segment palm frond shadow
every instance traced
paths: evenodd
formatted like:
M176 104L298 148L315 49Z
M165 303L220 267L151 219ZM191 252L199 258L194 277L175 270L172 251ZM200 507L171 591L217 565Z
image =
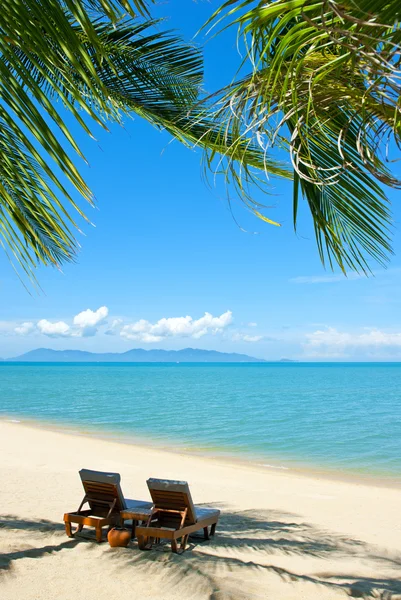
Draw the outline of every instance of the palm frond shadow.
M267 554L278 553L303 555L323 558L332 553L339 553L343 549L347 548L348 552L355 553L364 543L350 539L323 533L305 522L281 520L286 519L291 515L276 514L272 511L257 514L254 510L238 513L223 514L220 524L218 539L219 548L257 549Z
M14 561L25 558L40 558L47 554L58 552L64 549L73 548L79 543L79 539L68 539L62 538L62 542L47 543L49 534L59 533L64 530L63 524L54 522L46 519L26 519L11 515L0 516L0 531L4 529L11 530L14 534L21 531L33 531L39 535L39 540L43 541L45 545L20 549L10 552L0 554L0 572L4 570L11 569Z
M0 516L0 529L25 530L34 530L40 532L45 532L64 531L64 525L61 523L57 523L47 519L31 520L18 517L14 515L6 515L4 516Z
M159 547L149 552L134 552L124 558L137 569L145 571L151 576L157 573L161 563L168 563L170 578L175 582L194 575L201 581L208 583L209 594L208 600L230 600L244 597L238 589L234 592L222 590L221 574L223 568L228 572L247 570L251 569L277 576L289 583L305 582L343 591L351 596L368 598L372 597L384 600L390 600L401 594L401 578L380 578L362 577L358 574L326 573L318 573L312 576L294 572L284 568L269 564L269 556L291 555L324 559L367 559L378 565L385 563L390 567L401 566L401 555L377 554L377 550L362 541L326 532L300 520L296 515L274 511L256 511L228 512L224 510L214 539L208 542L196 537L191 538L188 550L180 556L172 555L168 548ZM118 560L118 556L113 554L110 560Z
M370 577L352 572L322 571L307 575L276 565L278 556L293 556L320 559L354 560L363 559L364 563L369 562L379 573L381 565L388 569L401 567L401 554L382 552L359 540L327 532L301 520L298 515L276 511L263 511L251 510L231 513L222 507L222 516L214 539L207 542L196 536L191 538L188 550L183 554L178 556L171 553L168 546L160 546L149 552L140 552L135 541L128 549L111 549L104 543L100 559L113 568L123 570L132 568L135 573L155 580L163 574L163 582L177 585L185 582L189 598L191 587L204 590L205 600L235 600L253 597L251 593L243 595L238 586L238 577L222 577L222 573L248 575L251 569L259 576L277 577L291 585L305 583L343 592L352 597L373 598L384 600L396 600L401 594L401 577ZM14 561L25 558L39 558L45 555L67 549L73 550L77 544L88 543L88 548L92 548L92 544L83 538L68 540L59 536L64 529L62 524L43 519L37 520L8 515L0 518L0 530L5 529L16 534L28 530L37 533L39 546L16 550L0 556L0 569L11 569ZM49 538L52 534L51 544Z

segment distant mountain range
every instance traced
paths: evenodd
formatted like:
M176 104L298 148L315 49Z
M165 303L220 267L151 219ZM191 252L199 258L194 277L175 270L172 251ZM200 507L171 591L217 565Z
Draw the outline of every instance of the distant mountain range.
M242 354L234 353L225 353L212 350L207 350L188 348L176 351L172 350L150 349L152 350L138 349L134 349L121 353L95 353L77 350L56 350L40 348L13 358L4 359L11 362L128 362L132 363L143 362L170 362L179 363L202 362L206 363L221 362L267 362L263 359L257 358Z

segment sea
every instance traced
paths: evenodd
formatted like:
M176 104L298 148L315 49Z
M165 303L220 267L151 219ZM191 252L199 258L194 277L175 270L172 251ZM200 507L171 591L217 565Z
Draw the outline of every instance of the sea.
M249 461L269 469L321 469L329 472L387 477L401 481L401 363L109 363L13 363L1 362L0 367L0 419L15 422L40 424L80 434L216 457Z

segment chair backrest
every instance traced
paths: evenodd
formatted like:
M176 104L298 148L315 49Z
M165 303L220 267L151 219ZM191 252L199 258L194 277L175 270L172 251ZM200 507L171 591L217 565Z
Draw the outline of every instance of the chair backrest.
M79 473L85 492L88 498L88 503L93 514L101 516L107 513L110 507L106 503L111 503L116 499L114 511L119 512L127 507L121 488L120 483L121 478L119 473L114 473L104 472L87 469L81 469Z
M188 525L196 523L196 515L194 506L189 488L188 483L184 481L178 481L152 478L147 480L147 483L155 508L175 510L183 510L187 509L187 514L185 524Z

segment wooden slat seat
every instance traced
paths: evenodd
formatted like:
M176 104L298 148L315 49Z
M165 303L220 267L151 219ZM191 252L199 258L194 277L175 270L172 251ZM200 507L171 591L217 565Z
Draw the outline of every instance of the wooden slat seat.
M64 515L64 520L66 532L69 537L74 537L75 534L81 532L84 526L88 526L95 527L96 533L96 540L100 543L103 539L103 532L102 528L106 526L109 528L116 524L120 524L120 512L130 506L142 507L143 509L152 507L150 502L125 499L121 489L120 482L121 478L119 473L112 473L97 471L87 469L83 469L79 472L85 493L84 497L77 511L66 513ZM71 524L77 524L76 531L72 531ZM82 509L86 503L90 509Z
M135 529L140 549L151 549L153 541L161 538L170 540L172 551L177 553L184 551L190 534L203 529L205 538L209 540L209 536L214 534L220 514L220 510L202 507L196 507L193 503L188 483L184 481L164 480L151 478L147 482L153 502L152 511L145 526L141 525ZM176 542L181 539L180 549Z

